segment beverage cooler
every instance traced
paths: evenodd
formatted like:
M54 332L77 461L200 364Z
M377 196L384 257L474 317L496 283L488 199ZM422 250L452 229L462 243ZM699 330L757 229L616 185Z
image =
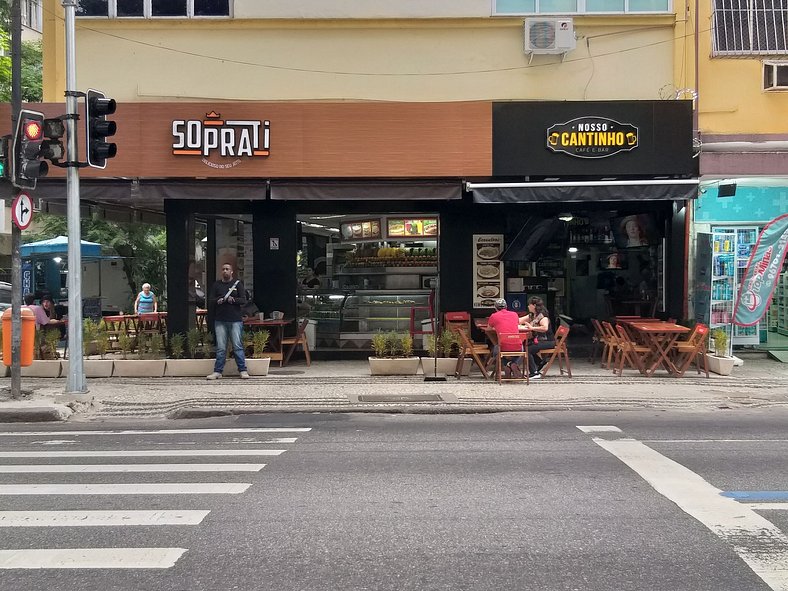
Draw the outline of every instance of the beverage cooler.
M712 273L710 311L709 323L711 328L722 327L727 329L731 322L740 287L748 262L756 243L759 231L758 226L721 226L712 228ZM765 319L758 325L747 327L734 326L732 344L741 346L746 345L758 345L761 340L761 331L766 332Z

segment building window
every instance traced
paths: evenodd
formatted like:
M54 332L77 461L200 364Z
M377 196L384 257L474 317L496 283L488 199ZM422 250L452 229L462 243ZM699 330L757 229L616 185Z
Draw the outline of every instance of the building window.
M613 14L636 13L663 13L672 12L672 0L494 0L493 11L494 16L526 15L535 14L565 15L580 14L595 14L604 13Z
M22 0L21 9L22 25L36 32L42 32L42 9L41 0Z
M225 17L230 16L229 0L78 0L77 16L120 18L155 18L178 17L182 18L203 17Z
M771 91L788 91L788 61L765 61L763 64L763 74L764 90Z
M788 55L788 2L784 0L714 0L713 29L713 41L712 56L739 57L767 55Z

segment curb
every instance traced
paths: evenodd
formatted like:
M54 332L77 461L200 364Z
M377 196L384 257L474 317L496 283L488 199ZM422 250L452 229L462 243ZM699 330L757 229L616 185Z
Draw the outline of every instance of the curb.
M66 406L55 404L37 406L29 405L10 406L6 405L0 408L0 423L27 422L49 422L64 421L73 415L73 410Z

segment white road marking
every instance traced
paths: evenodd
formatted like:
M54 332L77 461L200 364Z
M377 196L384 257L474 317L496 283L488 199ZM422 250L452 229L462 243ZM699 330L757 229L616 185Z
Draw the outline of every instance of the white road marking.
M621 429L615 426L595 425L589 426L577 426L578 429L585 433L604 432L621 432Z
M77 548L75 549L34 549L0 550L0 569L144 569L163 569L172 567L187 550L182 548Z
M0 465L0 473L117 473L150 472L256 472L261 470L266 464L237 463L231 464L226 464L64 464L58 465L48 464L26 465Z
M0 452L0 458L64 458L97 457L163 457L216 456L279 456L287 450L262 450L258 449L246 450L227 450L217 449L209 450L179 449L177 450L126 450L108 451L104 450L70 451L26 451Z
M13 485L0 485L0 495L138 495L191 494L241 494L252 485L248 483L137 483L135 484L35 484Z
M132 510L122 511L100 510L88 510L84 511L0 511L0 527L51 527L96 526L143 526L166 525L198 525L211 512L207 510Z
M745 505L734 500L720 495L721 490L712 486L697 474L636 440L623 440L611 441L593 437L594 442L618 458L650 484L653 488L732 546L746 564L775 591L788 591L788 538L780 529Z
M644 442L659 443L753 443L782 442L788 442L788 439L663 439L657 440L643 440Z
M788 503L784 502L764 502L760 503L740 503L754 510L788 510Z
M21 436L62 436L66 435L70 436L93 435L137 435L142 434L165 435L198 434L237 433L275 433L306 432L311 431L311 428L227 428L225 429L180 429L158 430L128 430L106 431L53 431L49 432L45 431L31 432L20 431L12 432L0 432L0 436L10 436L14 437Z

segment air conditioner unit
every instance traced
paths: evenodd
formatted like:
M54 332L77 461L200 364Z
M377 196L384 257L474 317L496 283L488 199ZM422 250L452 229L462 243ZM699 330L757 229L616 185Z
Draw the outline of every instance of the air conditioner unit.
M576 48L576 40L573 25L573 20L569 18L526 18L524 24L525 31L524 40L524 50L526 54L563 54Z

